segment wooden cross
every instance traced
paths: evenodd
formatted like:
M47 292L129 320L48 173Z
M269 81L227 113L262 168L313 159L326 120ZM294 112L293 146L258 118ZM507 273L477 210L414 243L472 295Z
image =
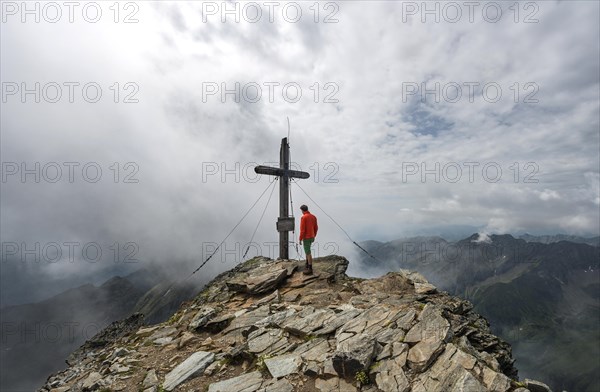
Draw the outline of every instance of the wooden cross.
M280 168L265 166L255 166L254 171L258 174L262 174L276 176L280 177L280 191L279 197L280 201L279 216L276 226L279 233L279 259L289 259L289 231L294 231L295 223L294 217L289 217L289 184L290 178L299 178L306 179L310 177L310 173L292 170L289 169L289 158L290 156L287 138L283 138L281 143L280 154Z

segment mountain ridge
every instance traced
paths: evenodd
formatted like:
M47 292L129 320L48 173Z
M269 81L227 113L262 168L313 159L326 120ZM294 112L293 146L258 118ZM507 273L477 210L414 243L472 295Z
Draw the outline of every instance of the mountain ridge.
M600 367L597 359L600 355L600 327L597 316L600 305L600 248L587 244L562 240L548 243L529 242L508 234L483 236L476 233L462 240L452 243L448 242L412 240L397 240L394 245L387 243L374 247L365 246L378 260L365 256L360 260L361 268L385 271L406 268L420 272L434 284L444 290L473 302L476 311L490 320L494 332L511 343L521 370L528 376L545 379L553 389L559 390L596 392L600 383L597 375Z
M256 257L217 276L191 301L184 303L168 322L144 327L140 313L112 324L87 342L69 357L69 369L50 376L40 392L52 392L108 390L176 391L265 391L272 392L313 391L410 391L414 392L457 391L546 392L550 390L545 384L532 380L518 381L510 346L490 332L488 322L472 310L472 304L440 291L415 272L403 270L372 279L353 278L345 274L349 261L339 255L314 259L314 275L304 275L302 262Z
M528 242L538 242L546 244L556 242L565 241L577 243L583 243L594 246L600 246L600 236L590 237L584 237L572 235L565 234L543 235L533 235L527 233L520 235L519 234L518 238L523 239Z

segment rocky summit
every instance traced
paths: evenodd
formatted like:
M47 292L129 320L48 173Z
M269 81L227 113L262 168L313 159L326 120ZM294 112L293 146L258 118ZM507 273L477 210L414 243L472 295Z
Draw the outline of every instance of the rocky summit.
M509 345L491 333L488 322L472 310L470 303L440 291L418 273L402 270L373 279L352 278L345 275L349 260L337 255L314 259L314 275L303 275L304 262L256 257L216 277L191 301L184 303L166 323L145 326L141 313L113 323L69 356L67 370L51 375L39 392L122 391L160 392L165 391L252 392L332 391L469 392L487 391L510 392L550 392L544 383L532 380L519 381Z

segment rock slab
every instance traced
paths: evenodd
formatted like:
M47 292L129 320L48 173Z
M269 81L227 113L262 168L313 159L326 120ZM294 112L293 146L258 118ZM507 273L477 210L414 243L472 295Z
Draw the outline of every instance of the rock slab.
M199 351L194 353L165 376L165 381L163 384L163 388L167 391L172 391L180 384L193 377L202 373L206 367L212 363L215 356L212 352Z
M208 392L253 392L258 390L263 383L263 379L261 373L255 370L254 372L243 374L239 376L219 382L211 384L209 387Z

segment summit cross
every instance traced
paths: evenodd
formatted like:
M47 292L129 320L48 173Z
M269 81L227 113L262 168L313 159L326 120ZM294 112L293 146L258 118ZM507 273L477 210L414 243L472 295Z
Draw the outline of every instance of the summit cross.
M290 163L290 155L288 139L283 137L281 144L280 153L280 168L260 165L253 169L258 174L262 174L280 177L279 198L279 216L276 225L277 230L279 233L279 259L289 259L289 232L294 231L295 225L295 221L293 216L289 216L289 188L290 178L296 178L307 179L311 176L307 172L292 170L289 169Z

